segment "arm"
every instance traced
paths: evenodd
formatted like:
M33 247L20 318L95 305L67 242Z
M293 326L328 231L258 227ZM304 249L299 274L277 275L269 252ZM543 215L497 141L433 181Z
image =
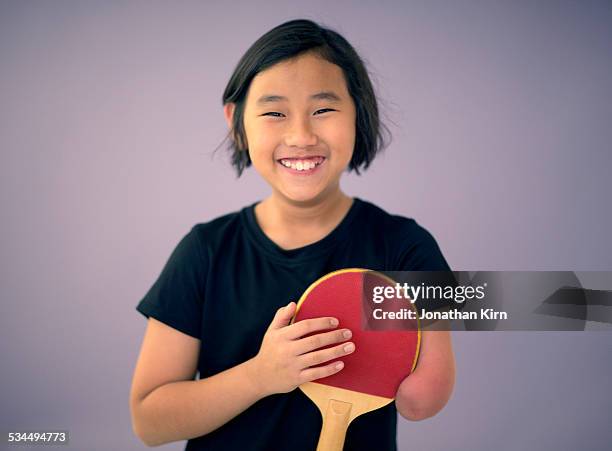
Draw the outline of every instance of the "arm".
M337 366L338 359L352 352L344 349L345 343L330 348L318 349L327 345L345 342L348 338L343 333L343 329L306 336L312 333L330 329L330 318L316 318L289 325L297 304L293 303L278 310L263 339L259 354L250 360L210 377L194 381L197 365L200 341L174 329L150 317L135 372L130 395L130 406L134 432L146 444L151 446L205 435L223 425L263 397L276 393L287 393L301 384L336 373L343 368ZM333 362L324 366L310 367L329 361Z
M154 446L173 441L195 437L205 434L217 428L231 419L263 396L248 375L250 360L209 378L194 380L199 352L200 340L178 331L150 317L135 371L130 396L130 407L134 432L147 445Z
M415 371L401 383L395 401L398 412L407 420L418 421L434 416L446 405L452 393L455 379L455 365L451 341L451 335L448 330L430 331L422 331L420 354Z

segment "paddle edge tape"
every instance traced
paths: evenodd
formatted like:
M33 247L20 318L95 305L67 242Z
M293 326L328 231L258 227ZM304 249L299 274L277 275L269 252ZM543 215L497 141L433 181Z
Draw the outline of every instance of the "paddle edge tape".
M418 358L420 354L421 340L421 327L419 315L415 305L411 301L410 308L415 311L416 315L417 329L417 341L415 354L412 365L410 373L412 374L416 368L418 362ZM393 284L398 283L390 277L377 271L371 270L364 270L366 271L374 273L379 276L387 280Z
M394 284L397 282L386 275L376 271L362 268L346 268L331 272L321 277L311 284L304 292L298 301L296 307L293 317L290 324L293 324L301 306L312 290L321 283L330 278L343 273L360 272L369 272L374 273ZM417 339L416 350L411 369L411 373L415 371L420 353L421 341L421 328L419 316L413 303L409 306L417 312L416 318L417 320Z

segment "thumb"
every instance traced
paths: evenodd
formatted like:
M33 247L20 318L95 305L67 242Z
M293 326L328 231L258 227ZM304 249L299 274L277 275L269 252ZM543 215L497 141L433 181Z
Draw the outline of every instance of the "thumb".
M279 329L288 325L293 317L295 310L296 305L293 301L285 306L278 309L268 329Z

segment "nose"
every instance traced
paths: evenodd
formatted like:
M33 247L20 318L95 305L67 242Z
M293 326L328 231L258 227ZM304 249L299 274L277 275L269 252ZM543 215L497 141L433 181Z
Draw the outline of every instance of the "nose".
M285 145L289 147L290 146L305 148L311 146L315 146L317 143L317 135L313 131L309 119L297 118L292 121L292 122L285 136Z

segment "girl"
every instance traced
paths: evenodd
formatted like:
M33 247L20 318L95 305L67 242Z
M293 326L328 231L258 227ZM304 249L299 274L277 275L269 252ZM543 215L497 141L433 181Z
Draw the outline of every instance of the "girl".
M412 219L389 214L365 200L350 197L339 188L342 172L367 168L384 144L375 95L365 67L352 46L337 33L308 20L292 20L273 29L257 40L241 59L223 94L224 114L230 129L232 161L239 175L251 164L271 187L271 196L235 212L195 226L179 242L153 286L136 308L149 319L133 379L130 403L134 432L149 446L188 438L186 450L315 450L321 426L321 417L315 406L296 386L343 370L342 357L354 351L350 330L343 329L334 318L318 318L289 325L297 304L293 303L314 280L336 269L358 267L379 270L450 270L433 237ZM401 383L395 403L355 419L347 432L345 450L396 450L396 411L409 420L420 420L436 414L448 401L454 384L454 363L449 332L423 332L421 352L415 372Z

